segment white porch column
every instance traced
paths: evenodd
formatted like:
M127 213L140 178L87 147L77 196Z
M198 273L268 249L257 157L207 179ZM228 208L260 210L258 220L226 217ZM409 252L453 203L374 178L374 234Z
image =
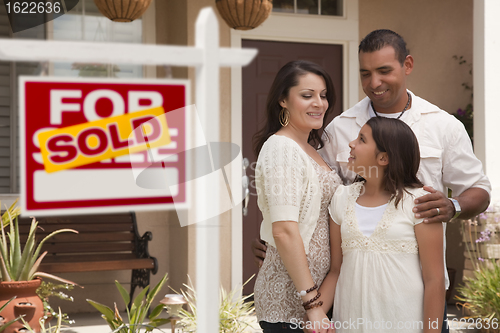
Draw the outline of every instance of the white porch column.
M500 93L500 19L500 0L474 0L473 27L473 70L474 98L474 145L476 156L482 161L486 172L492 184L492 202L500 202L500 149L499 145L500 107L499 99Z

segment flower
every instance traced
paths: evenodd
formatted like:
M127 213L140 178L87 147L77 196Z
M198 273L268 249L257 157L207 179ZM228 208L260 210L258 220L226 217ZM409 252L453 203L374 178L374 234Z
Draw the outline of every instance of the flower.
M465 120L473 120L473 105L470 103L466 105L466 106L464 109L460 108L458 108L455 114L456 117L463 122Z
M477 239L476 238L476 243L485 242L489 241L492 232L488 229L486 229L480 233L481 235L481 237Z

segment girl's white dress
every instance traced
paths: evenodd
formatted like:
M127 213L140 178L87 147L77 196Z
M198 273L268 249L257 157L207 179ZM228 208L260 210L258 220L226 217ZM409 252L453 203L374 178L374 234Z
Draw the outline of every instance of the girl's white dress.
M424 287L414 228L423 219L416 219L412 210L414 206L414 199L428 193L421 188L408 190L413 196L406 193L396 209L393 201L389 203L374 231L369 237L363 235L358 226L355 211L355 203L360 194L363 184L358 182L348 186L338 186L329 210L333 219L341 228L343 261L335 293L333 319L338 333L345 332L423 332L423 305Z

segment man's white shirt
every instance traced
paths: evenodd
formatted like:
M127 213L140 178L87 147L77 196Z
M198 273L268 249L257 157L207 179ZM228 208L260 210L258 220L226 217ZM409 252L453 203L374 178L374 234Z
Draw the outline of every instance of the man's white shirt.
M418 140L421 158L419 170L417 175L423 184L447 194L447 188L451 189L454 197L459 195L466 190L473 187L482 188L491 195L491 184L483 171L482 164L474 154L470 140L463 124L457 119L445 111L408 91L412 96L412 105L400 118L412 129ZM323 135L324 147L318 151L322 157L331 168L336 170L347 184L353 181L355 174L347 169L347 164L350 153L349 143L356 139L361 128L370 118L376 116L371 106L370 99L366 96L364 99L332 120L325 130L328 138ZM381 116L396 117L401 114L387 114L377 113ZM449 288L449 281L446 273L446 288ZM443 222L444 232L447 225Z

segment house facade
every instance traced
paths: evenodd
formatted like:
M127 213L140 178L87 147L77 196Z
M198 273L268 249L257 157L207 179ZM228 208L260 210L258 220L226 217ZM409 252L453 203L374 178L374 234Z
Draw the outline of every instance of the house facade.
M335 115L352 106L365 96L359 82L357 49L360 40L372 30L383 28L394 30L404 37L415 60L415 68L409 79L409 90L452 113L471 102L470 92L464 90L463 83L475 86L475 101L483 101L483 107L475 110L475 148L495 186L500 186L500 181L490 175L500 163L493 158L495 148L487 144L493 130L489 121L496 116L483 110L490 100L482 93L486 81L476 82L478 72L484 73L490 59L477 63L476 54L491 36L481 23L492 19L488 10L495 0L311 0L274 0L274 9L269 18L258 28L247 31L231 30L219 15L220 46L259 48L258 57L246 68L222 68L220 72L220 141L237 143L250 163L246 171L252 181L252 164L256 159L252 152L251 137L262 122L262 108L268 89L277 70L288 61L300 58L318 62L328 70L334 81L337 97ZM2 38L31 38L51 40L76 40L194 46L195 21L200 10L211 5L217 13L214 0L154 0L141 18L131 23L113 23L101 15L91 0L80 0L78 5L68 13L47 24L17 33L11 32L5 11L0 11L0 34ZM195 68L160 66L135 66L123 64L87 65L61 63L5 63L0 63L0 194L3 204L19 196L18 97L17 76L23 75L115 77L120 79L135 78L180 78L195 81ZM169 272L169 285L178 291L189 275L195 283L196 277L196 225L181 227L175 211L156 211L152 212L136 212L139 232L151 231L153 235L149 251L159 262L159 273L151 279L155 284L165 272ZM248 242L258 234L259 218L255 195L251 191L248 216L243 215L241 205L220 216L220 282L227 290L239 285L256 272ZM88 298L107 304L120 298L112 285L115 279L125 283L130 282L130 272L107 272L103 273L68 274L64 276L85 286L85 290L74 290L75 303L62 305L67 312L85 312L93 310L84 300ZM463 258L459 223L448 226L448 266L457 269L456 281L461 281ZM241 174L234 172L229 176L233 189L241 186ZM454 56L463 57L468 63L460 65ZM468 72L474 60L474 77ZM251 292L252 281L244 292ZM482 35L483 44L477 44ZM481 92L477 87L483 82Z

